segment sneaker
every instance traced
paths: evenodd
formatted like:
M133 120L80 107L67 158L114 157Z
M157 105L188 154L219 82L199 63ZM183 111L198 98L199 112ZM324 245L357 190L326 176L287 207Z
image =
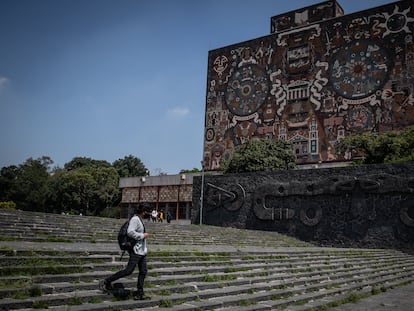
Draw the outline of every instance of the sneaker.
M143 295L144 294L140 295L138 294L133 296L134 300L150 300L151 298L151 297Z

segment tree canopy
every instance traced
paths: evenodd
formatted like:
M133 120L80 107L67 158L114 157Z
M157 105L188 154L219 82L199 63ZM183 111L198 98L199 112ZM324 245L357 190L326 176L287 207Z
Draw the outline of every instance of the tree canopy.
M147 169L141 161L140 159L132 155L128 155L122 159L117 159L119 160L114 161L113 165L115 169L116 169L120 177L144 176L148 175L148 173Z
M267 171L271 171L283 169L291 169L295 167L295 157L292 150L292 145L288 142L280 140L264 139L258 140L250 140L236 148L229 161L224 164L224 173L237 173L244 172Z
M179 173L180 174L192 173L196 173L200 172L200 169L196 168L192 168L194 169L181 169Z
M49 176L50 166L54 162L48 157L45 156L37 159L30 158L18 167L16 166L3 167L1 170L0 183L0 201L12 201L18 204L20 209L35 211L46 211L46 201L47 183Z
M392 163L410 161L414 161L414 124L401 130L384 132L379 134L369 132L352 136L348 136L341 140L338 146L338 149L341 153L350 152L364 164L385 163Z
M119 177L146 175L147 170L140 159L130 155L122 159L116 160L113 165L106 161L82 157L75 157L61 168L50 169L53 162L48 156L37 159L30 158L18 166L3 167L0 172L0 202L15 202L17 208L24 210L61 213L61 212L88 215L100 215L107 207L116 206L120 200Z

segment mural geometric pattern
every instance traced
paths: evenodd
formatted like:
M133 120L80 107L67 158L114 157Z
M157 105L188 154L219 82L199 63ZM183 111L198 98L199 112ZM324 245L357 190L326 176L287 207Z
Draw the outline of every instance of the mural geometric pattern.
M205 133L203 162L204 170L220 170L224 160L229 158L237 146L251 139L260 139L264 138L286 140L292 143L297 164L344 161L351 160L355 155L350 151L342 154L337 151L337 143L346 136L366 132L378 133L390 130L397 130L414 123L414 9L411 1L406 0L365 11L342 16L342 8L333 0L270 18L272 33L266 36L210 51L208 57Z

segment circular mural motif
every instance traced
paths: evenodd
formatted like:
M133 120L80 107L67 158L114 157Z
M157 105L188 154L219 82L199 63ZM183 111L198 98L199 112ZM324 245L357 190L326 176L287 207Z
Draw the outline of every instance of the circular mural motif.
M330 79L335 91L340 95L348 99L359 99L371 95L385 83L389 67L389 62L387 54L385 50L375 43L368 41L356 41L338 52L333 58Z
M210 142L211 141L213 140L215 136L215 132L214 129L210 128L208 128L205 133L205 137L206 141Z
M363 106L356 106L349 110L348 118L349 128L351 128L357 132L366 130L372 127L373 125L374 119L371 110Z
M410 205L406 204L400 210L400 218L403 223L407 226L412 227L414 227L414 205ZM413 202L411 201L410 203L412 204Z
M397 32L404 28L406 24L407 20L405 16L404 15L400 13L397 13L390 16L386 23L388 28L391 32Z
M257 111L263 103L267 95L269 88L269 82L266 73L261 68L256 65L251 64L237 69L233 74L228 84L226 92L226 103L229 109L233 114L241 116L249 115Z
M320 206L308 206L301 209L299 215L300 219L305 225L309 226L313 226L317 225L320 221L322 217L322 210Z

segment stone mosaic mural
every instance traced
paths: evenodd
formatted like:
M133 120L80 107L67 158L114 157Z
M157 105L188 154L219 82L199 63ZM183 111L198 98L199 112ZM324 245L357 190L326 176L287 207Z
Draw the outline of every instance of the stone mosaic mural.
M271 18L271 35L210 51L208 58L207 94L203 161L205 170L220 170L224 160L229 158L236 147L250 139L266 138L287 140L292 143L298 164L303 164L352 160L354 155L350 152L341 155L336 149L338 143L344 136L366 132L376 133L391 130L397 130L414 123L414 10L412 1L402 1L364 11L342 16L342 10L336 1L326 1L321 4L280 15Z

